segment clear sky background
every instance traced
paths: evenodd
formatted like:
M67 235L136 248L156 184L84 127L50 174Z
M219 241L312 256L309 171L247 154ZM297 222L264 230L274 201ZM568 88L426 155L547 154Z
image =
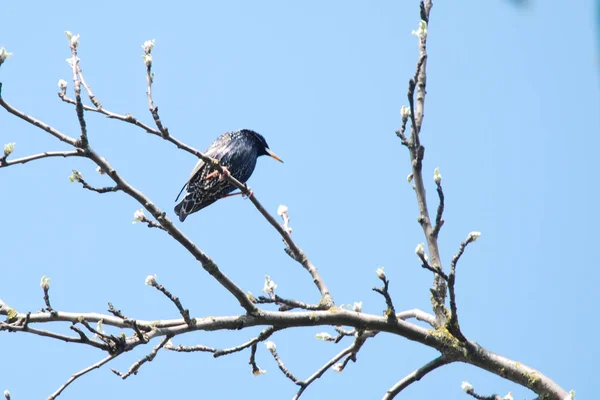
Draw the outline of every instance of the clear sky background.
M294 238L320 270L338 305L361 301L365 312L380 314L386 305L371 288L378 284L375 268L385 266L397 310L429 307L430 272L421 269L413 250L423 239L413 190L406 180L409 169L408 153L395 134L417 58L417 38L409 34L419 23L418 1L343 1L101 2L58 3L35 1L27 4L3 3L0 41L13 55L0 71L6 101L73 136L79 130L73 107L56 98L58 78L70 79L66 30L81 34L80 57L85 76L106 109L121 113L131 113L149 122L141 43L154 38L155 101L171 134L202 151L224 131L247 127L262 133L285 165L263 157L249 183L259 200L274 214L280 203L289 206ZM431 209L437 205L432 177L435 166L441 169L447 202L440 244L445 266L470 231L482 231L482 238L469 248L459 264L457 286L461 323L465 335L491 350L541 370L580 399L596 397L598 350L596 344L599 265L595 252L598 234L600 95L595 6L590 0L575 3L534 1L520 6L509 1L434 2L429 29L428 90L422 140L426 148L424 167ZM78 169L93 186L110 184L88 160L49 159L0 170L0 208L2 212L0 298L21 312L43 307L40 277L51 276L51 298L55 309L105 312L108 300L129 316L142 319L177 318L179 313L165 297L143 283L147 274L155 274L197 317L239 314L239 305L181 247L162 232L130 223L137 204L123 193L98 195L67 181L72 169ZM259 346L257 362L268 374L252 377L246 352L214 360L209 354L178 354L164 351L124 383L108 369L126 370L151 349L142 346L72 384L61 399L291 398L297 388L281 374L267 350ZM218 202L179 225L241 288L260 294L266 273L276 281L280 296L316 303L320 298L307 273L284 253L280 237L247 200L238 197ZM132 126L87 113L91 145L133 184L173 217L173 201L195 163L194 157ZM22 334L1 333L0 390L9 389L15 400L46 398L72 374L106 356L90 348ZM436 356L436 352L398 337L382 335L368 342L344 373L329 372L302 396L308 399L377 399L399 379ZM482 394L513 392L517 400L534 398L530 391L466 364L439 369L405 391L400 399L466 399L459 384L466 379ZM350 341L337 345L313 339L316 333L333 329L317 327L279 333L273 338L285 363L298 378L306 378ZM67 148L52 137L0 111L0 143L17 142L14 157ZM177 338L174 343L229 347L246 341L260 330L238 332L196 333Z

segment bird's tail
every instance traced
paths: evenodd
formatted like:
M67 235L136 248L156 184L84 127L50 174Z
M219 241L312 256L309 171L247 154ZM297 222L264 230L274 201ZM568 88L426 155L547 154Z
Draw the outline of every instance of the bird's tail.
M185 195L184 198L174 207L174 211L176 215L178 215L180 222L184 222L188 214L189 213L186 213L184 207L183 209L183 205L185 201Z

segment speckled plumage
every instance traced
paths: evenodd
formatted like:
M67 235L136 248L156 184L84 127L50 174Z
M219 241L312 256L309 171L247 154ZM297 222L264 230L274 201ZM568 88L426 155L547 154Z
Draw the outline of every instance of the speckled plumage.
M255 169L257 158L263 155L268 155L281 161L269 148L263 136L252 130L244 129L226 133L217 138L205 152L207 156L219 160L221 165L227 168L233 177L244 183L249 179ZM187 216L206 207L235 190L235 187L225 180L214 174L215 168L199 159L181 193L185 188L186 192L181 202L176 205L174 210L182 223Z

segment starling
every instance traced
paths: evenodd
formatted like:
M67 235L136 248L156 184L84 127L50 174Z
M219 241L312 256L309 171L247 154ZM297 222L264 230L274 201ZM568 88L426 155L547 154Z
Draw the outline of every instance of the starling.
M259 156L267 155L279 161L283 162L276 154L271 151L263 136L253 130L243 129L223 134L216 139L204 154L219 161L221 166L237 180L244 183L249 179L254 170ZM217 169L199 159L188 180L181 190L175 201L177 201L185 188L186 192L182 200L175 206L174 210L182 223L187 216L208 206L220 199L229 196L236 188L221 176Z

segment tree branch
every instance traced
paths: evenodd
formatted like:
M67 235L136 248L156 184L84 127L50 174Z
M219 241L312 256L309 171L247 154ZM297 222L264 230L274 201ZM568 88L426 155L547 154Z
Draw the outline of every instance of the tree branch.
M438 368L449 363L449 362L444 356L440 356L424 365L411 373L399 381L390 388L383 397L382 400L390 400L396 397L400 392L411 384L419 380L429 373Z
M0 168L8 167L12 165L19 164L24 164L36 160L44 158L57 157L64 157L62 158L77 156L83 156L83 152L80 150L73 150L71 151L57 151L45 152L12 160L0 162Z
M48 397L48 400L53 400L57 397L74 381L80 377L95 369L99 368L110 361L119 355L110 355L98 362L74 374L60 387L53 393Z

